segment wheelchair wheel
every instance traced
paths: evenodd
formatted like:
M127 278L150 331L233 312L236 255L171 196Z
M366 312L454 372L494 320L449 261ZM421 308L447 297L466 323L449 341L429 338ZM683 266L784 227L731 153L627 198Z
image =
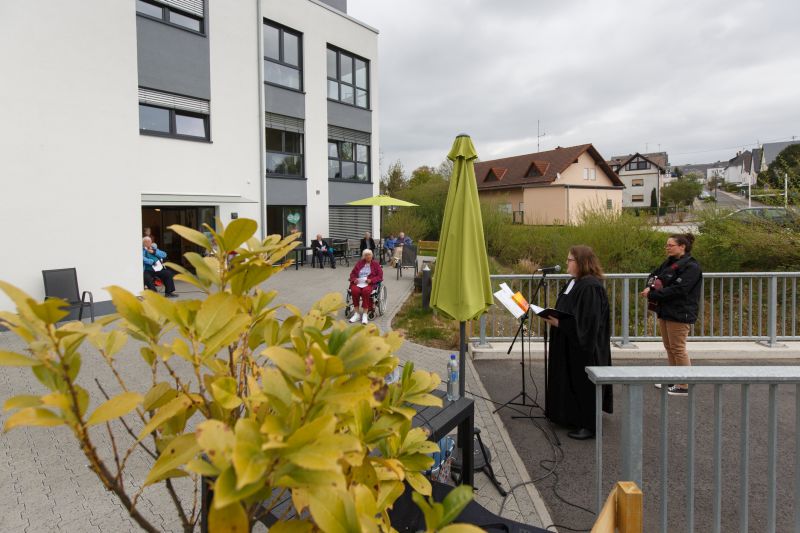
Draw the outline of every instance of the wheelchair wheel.
M386 311L387 300L387 296L388 292L386 286L382 286L378 299L377 304L378 312L382 317Z
M368 316L370 320L374 320L375 316L376 316L375 309L376 308L369 309Z
M346 305L344 310L344 314L345 318L349 318L352 316L353 312L353 307L350 305Z

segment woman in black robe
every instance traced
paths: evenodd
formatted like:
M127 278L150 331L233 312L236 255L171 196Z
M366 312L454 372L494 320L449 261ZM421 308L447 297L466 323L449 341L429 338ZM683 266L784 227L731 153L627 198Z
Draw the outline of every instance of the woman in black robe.
M559 319L551 317L545 319L550 325L548 384L546 399L546 414L548 419L560 425L577 428L567 433L569 437L580 440L592 438L595 432L595 408L596 404L595 387L588 377L584 367L611 365L610 342L610 318L608 298L602 282L603 274L599 261L592 249L586 246L573 246L569 251L567 262L567 272L573 277L559 294L556 309L572 315ZM612 391L610 386L603 386L603 411L612 413Z

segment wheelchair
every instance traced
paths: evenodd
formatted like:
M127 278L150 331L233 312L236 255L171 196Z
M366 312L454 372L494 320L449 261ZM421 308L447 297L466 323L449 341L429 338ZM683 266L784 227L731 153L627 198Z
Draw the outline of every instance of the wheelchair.
M373 289L370 296L372 301L372 307L368 314L370 320L374 319L376 315L376 311L379 316L383 316L386 310L387 297L388 293L387 289L382 282L379 282ZM354 314L354 309L352 296L349 283L346 293L345 307L344 312L346 318L350 318Z

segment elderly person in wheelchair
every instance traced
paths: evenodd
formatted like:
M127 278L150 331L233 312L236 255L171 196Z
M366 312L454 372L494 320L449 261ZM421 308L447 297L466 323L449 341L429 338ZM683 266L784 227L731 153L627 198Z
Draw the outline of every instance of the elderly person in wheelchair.
M352 311L350 322L354 323L361 319L363 324L367 324L369 319L375 316L375 303L382 315L386 297L386 288L382 287L383 271L378 261L374 259L372 250L366 248L362 253L362 258L356 264L350 274L350 283L346 302L345 315L349 316ZM361 307L361 313L358 312Z

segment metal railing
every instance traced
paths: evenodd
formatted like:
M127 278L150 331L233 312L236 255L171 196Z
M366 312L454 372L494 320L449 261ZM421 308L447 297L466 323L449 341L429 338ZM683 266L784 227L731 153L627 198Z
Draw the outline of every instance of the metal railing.
M724 487L722 458L723 386L741 386L741 405L738 423L732 425L739 430L739 478L738 497L739 531L748 532L750 517L750 419L751 403L750 386L768 385L766 483L766 524L754 524L755 530L773 532L777 527L778 425L777 400L778 385L794 385L795 404L793 500L794 512L793 531L800 531L800 426L800 366L767 366L645 367L623 366L618 367L587 367L586 371L596 387L596 504L599 511L607 487L603 487L603 446L602 385L622 385L621 470L619 479L633 481L642 487L644 428L644 388L657 383L688 383L689 389L688 398L675 401L688 401L686 459L687 463L685 515L689 532L695 528L696 470L695 466L696 390L697 385L712 385L714 389L712 487L712 531L719 532L722 527L722 496ZM668 523L668 484L669 478L668 403L667 386L660 389L659 448L659 525L662 532L672 529ZM654 496L645 494L646 499Z
M727 273L704 273L698 320L689 333L691 340L716 341L740 340L761 342L768 346L776 346L779 341L800 340L800 317L798 313L798 280L800 272L731 272ZM624 347L636 341L660 341L655 314L647 311L647 302L638 295L645 287L648 273L626 273L622 274L607 274L605 278L611 313L612 340L618 345ZM510 341L518 326L517 321L501 306L493 306L472 328L479 331L479 336L470 339L483 345L492 341ZM514 291L520 290L530 303L541 275L491 275L493 289L505 281ZM544 287L533 303L542 306L555 304L559 291L570 278L562 274L547 276ZM531 325L533 336L541 338L543 321L533 321Z

